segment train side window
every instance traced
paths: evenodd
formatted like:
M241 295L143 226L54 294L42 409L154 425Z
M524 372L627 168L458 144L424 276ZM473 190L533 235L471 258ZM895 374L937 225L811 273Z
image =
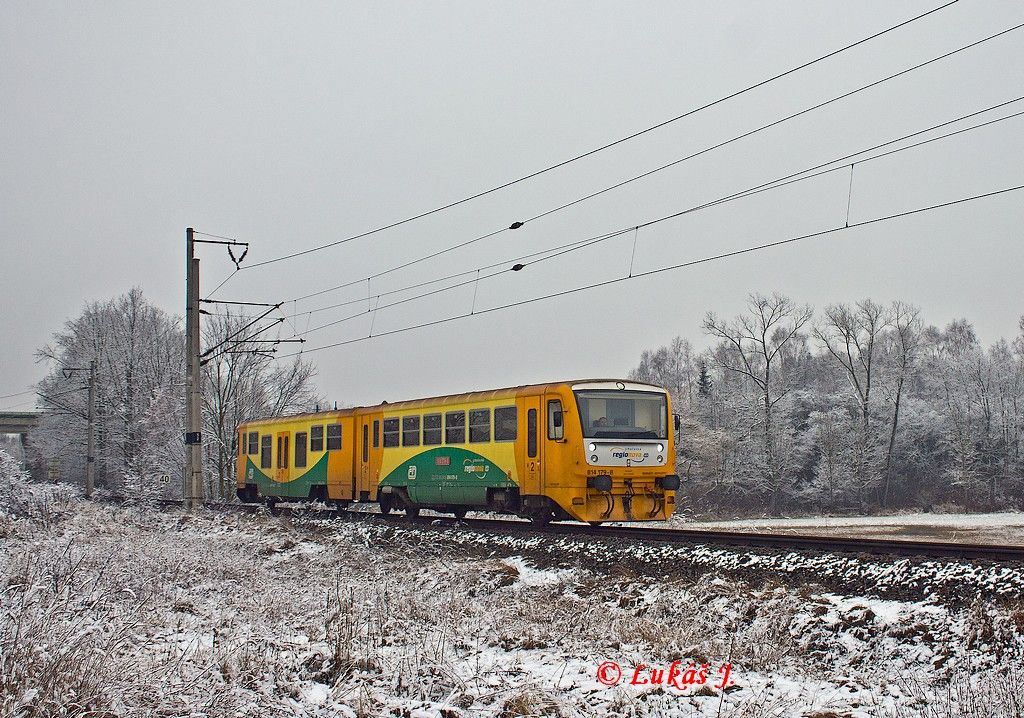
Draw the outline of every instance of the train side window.
M527 452L529 458L536 458L538 446L537 439L537 410L532 408L528 410L527 423Z
M340 450L342 447L342 426L339 424L327 424L326 441L327 450Z
M512 406L506 407L498 407L494 409L494 441L515 441L517 437L517 407Z
M383 446L386 448L399 446L400 426L400 422L398 418L391 418L389 419L384 419L383 432Z
M442 442L442 427L441 414L429 414L423 416L423 445L440 445Z
M260 468L267 469L271 468L272 462L272 436L268 435L261 436L260 453Z
M407 416L402 418L402 446L420 446L420 416Z
M259 453L259 436L258 432L248 432L248 441L247 454L254 455Z
M445 413L445 444L460 444L465 443L465 421L466 419L464 410Z
M471 443L475 443L490 442L491 438L490 423L490 409L473 409L469 411L469 439Z
M311 427L310 432L310 451L316 452L320 452L324 450L324 427L321 425L316 425Z
M378 419L373 422L373 448L378 448L380 445L380 423Z
M294 449L295 453L295 468L303 468L307 466L307 432L297 432L295 435L295 445Z
M562 405L561 400L548 400L548 438L554 440L560 440L564 438L564 431Z
M363 424L362 437L362 463L368 463L369 446L368 431L368 426L365 424Z

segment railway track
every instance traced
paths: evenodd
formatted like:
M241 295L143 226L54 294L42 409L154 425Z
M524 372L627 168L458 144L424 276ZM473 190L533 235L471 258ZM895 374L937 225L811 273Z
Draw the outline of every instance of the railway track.
M400 525L435 525L470 528L487 532L605 538L615 538L646 543L656 543L757 548L785 551L803 551L894 556L910 556L927 558L1024 563L1024 546L849 537L716 531L607 525L599 527L573 523L553 523L546 526L538 526L527 521L478 518L457 519L445 516L425 516L411 521L402 515L385 515L369 512L308 508L301 505L281 505L275 511L314 518L330 519L383 521ZM262 504L207 504L210 509L255 513L266 509ZM180 502L165 501L165 505L180 506Z

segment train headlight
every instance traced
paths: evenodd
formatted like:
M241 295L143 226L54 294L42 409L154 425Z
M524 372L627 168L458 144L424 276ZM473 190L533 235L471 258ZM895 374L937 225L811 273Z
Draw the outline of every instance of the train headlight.
M596 463L599 461L599 457L595 454L591 456L591 461L595 463Z
M664 461L663 456L659 455L656 460L660 463Z
M591 452L595 452L596 450L596 444L594 443L590 443L588 447L589 451Z
M664 445L659 443L657 446L657 449L658 453L662 453L664 450Z

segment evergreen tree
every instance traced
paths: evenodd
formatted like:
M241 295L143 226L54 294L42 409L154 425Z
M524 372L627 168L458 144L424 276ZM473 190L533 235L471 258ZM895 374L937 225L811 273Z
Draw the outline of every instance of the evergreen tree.
M705 397L710 395L712 388L712 381L705 361L701 360L699 363L699 371L697 383L698 392L700 396Z

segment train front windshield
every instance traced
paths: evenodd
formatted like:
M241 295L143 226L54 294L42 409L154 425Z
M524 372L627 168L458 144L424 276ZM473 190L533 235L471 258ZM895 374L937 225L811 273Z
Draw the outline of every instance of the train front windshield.
M649 392L584 390L575 392L580 414L584 437L599 439L668 439L667 405L665 394Z

